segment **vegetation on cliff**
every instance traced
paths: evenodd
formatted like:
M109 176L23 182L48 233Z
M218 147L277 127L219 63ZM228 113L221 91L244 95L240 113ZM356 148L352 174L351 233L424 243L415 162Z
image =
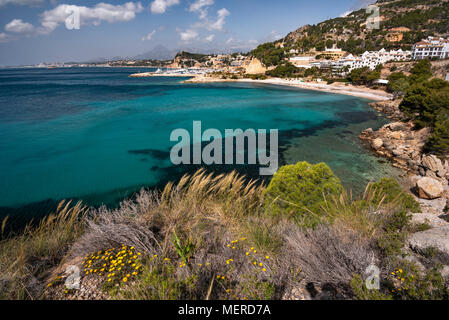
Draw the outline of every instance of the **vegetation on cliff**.
M393 82L390 86L399 86L398 82L401 81L402 85L407 88L403 99L400 105L400 110L404 112L406 116L414 121L418 128L427 127L433 128L432 135L426 145L426 152L433 153L442 156L449 154L449 131L448 127L449 101L449 82L437 78L429 79L432 75L430 62L427 60L421 60L411 69L411 74L408 78L400 77Z
M74 265L80 268L82 286L94 280L100 284L94 289L109 298L129 299L295 299L307 296L316 299L326 298L343 299L381 299L448 298L447 281L438 272L438 267L423 271L403 258L404 242L410 229L410 211L420 210L418 204L403 192L396 181L389 179L367 186L365 193L356 199L341 187L339 180L325 164L311 165L305 162L281 168L267 187L233 173L216 176L201 170L191 176L185 176L176 184L169 183L162 192L142 191L132 200L124 201L118 209L89 209L68 204L60 207L57 213L42 221L38 227L28 229L22 234L6 236L0 243L0 295L3 299L38 298L61 299L88 298L95 293L65 288L67 266ZM381 291L367 291L363 285L366 267L373 263L380 268ZM407 280L397 282L397 275ZM294 292L303 292L301 297Z

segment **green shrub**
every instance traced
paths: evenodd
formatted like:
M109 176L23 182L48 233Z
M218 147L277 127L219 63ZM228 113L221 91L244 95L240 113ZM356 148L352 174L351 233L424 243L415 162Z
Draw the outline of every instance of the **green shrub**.
M422 272L414 263L403 260L401 260L397 267L390 273L388 281L386 283L388 289L392 294L394 299L399 300L447 300L449 297L449 288L447 280L444 279L438 268L435 268Z
M420 82L424 81L428 79L432 76L431 65L430 61L428 59L425 59L418 61L413 67L410 72L411 72L411 81L416 82Z
M420 127L426 127L428 126L433 127L439 116L449 113L449 82L439 79L431 79L433 80L416 83L409 87L399 108Z
M437 121L435 123L434 129L431 136L426 143L425 148L425 152L433 153L439 156L447 156L449 153L449 112L444 116L439 116Z
M286 63L281 65L279 65L274 69L266 72L266 75L274 77L285 78L289 78L293 77L298 73L299 69L295 66L289 62Z
M251 79L254 80L263 80L267 79L267 76L263 74L247 74L246 77Z
M387 89L388 91L400 95L404 95L407 90L409 86L409 84L407 80L407 76L402 72L395 72L388 76L389 84L388 82Z
M378 203L383 200L384 203L390 203L394 202L397 207L414 213L421 212L419 204L414 198L411 194L405 193L399 184L395 179L389 178L383 178L377 182L372 184L371 187L376 191L376 195L373 201Z
M172 242L178 255L184 263L188 263L192 255L195 248L195 245L192 243L190 238L187 238L187 240L183 241L177 236L176 232L174 232Z
M356 299L361 300L392 300L392 296L387 294L384 294L380 291L375 289L371 289L371 290L367 288L363 279L360 275L357 274L356 273L350 283L353 293Z
M249 276L246 280L242 281L241 294L246 298L250 300L273 300L275 291L275 286L271 282L267 281L260 281L257 277Z
M137 279L130 285L122 285L120 288L114 287L108 291L115 298L121 299L142 300L169 300L190 299L194 298L194 290L197 279L197 275L188 274L183 277L179 276L176 272L176 267L172 262L159 259L159 261L145 264L141 273Z
M332 171L326 164L322 163L312 165L306 162L300 162L295 165L289 165L281 167L275 175L264 192L264 204L268 213L275 215L284 215L289 216L296 220L301 225L305 227L314 227L322 218L322 213L321 206L324 202L327 196L339 194L344 190L339 180Z

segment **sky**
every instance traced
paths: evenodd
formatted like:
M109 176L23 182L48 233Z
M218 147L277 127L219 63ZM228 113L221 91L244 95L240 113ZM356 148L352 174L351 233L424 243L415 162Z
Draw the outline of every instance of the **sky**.
M314 24L330 18L334 18L367 5L370 0L171 0L152 0L130 1L124 0L82 1L60 0L0 0L0 66L27 65L46 62L88 61L100 58L131 57L144 53L159 45L172 49L186 48L207 49L240 48L249 50L261 43L280 39L290 32L305 24Z

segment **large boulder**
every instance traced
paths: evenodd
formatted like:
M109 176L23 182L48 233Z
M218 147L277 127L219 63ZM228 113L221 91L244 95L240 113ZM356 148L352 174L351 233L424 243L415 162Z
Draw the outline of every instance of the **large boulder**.
M411 249L417 251L425 250L427 248L435 248L442 252L449 254L449 226L442 226L437 228L433 228L425 231L419 232L412 234L408 240L408 243Z
M422 164L425 168L430 170L440 177L445 177L447 170L444 162L442 162L439 158L434 155L423 155L422 158Z
M416 182L416 187L418 194L419 197L425 199L433 199L440 198L442 195L444 191L443 185L437 180L429 177L424 177Z
M373 140L371 146L372 144L373 149L378 150L383 146L383 140L379 138L377 138Z

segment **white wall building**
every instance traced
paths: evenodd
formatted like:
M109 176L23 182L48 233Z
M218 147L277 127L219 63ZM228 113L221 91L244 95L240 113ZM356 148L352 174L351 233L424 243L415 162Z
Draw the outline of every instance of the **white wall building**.
M445 59L449 58L449 40L443 38L433 37L428 37L427 39L419 42L414 45L412 49L412 59L416 60L425 59L430 59L434 58L439 59Z
M289 58L289 62L296 66L297 67L306 68L310 68L313 66L309 63L314 60L314 56L297 56Z
M403 61L411 59L411 51L404 51L400 49L398 50L386 51L384 48L378 51L364 52L361 56L357 57L351 54L343 57L336 61L332 63L332 68L337 72L347 68L349 72L355 69L367 67L373 70L380 64L384 64L390 61Z

